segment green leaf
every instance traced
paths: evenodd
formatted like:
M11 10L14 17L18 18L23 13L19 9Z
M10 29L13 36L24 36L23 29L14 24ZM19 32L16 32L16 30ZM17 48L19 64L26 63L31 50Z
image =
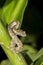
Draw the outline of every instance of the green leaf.
M36 61L35 65L43 65L43 55Z
M24 50L27 50L26 54L27 52L27 54L33 62L34 62L43 55L43 48L39 50L41 51L38 52L37 50L30 46L26 45L24 45Z
M8 59L6 60L1 61L1 65L12 65Z
M28 56L29 54L31 58L34 63L38 58L41 58L39 57L43 55L43 47L39 52L35 53L28 53Z
M32 58L34 58L33 61L35 61L43 55L43 48L41 48L39 52L35 55L36 56Z
M24 45L24 50L27 50L26 54L27 52L27 54L34 63L35 54L36 55L37 54L37 50L33 48L33 47L28 45Z
M11 23L12 21L19 20L20 22L21 23L22 23L23 15L28 2L28 0L6 0L6 1L2 9L1 16L1 18L5 25Z

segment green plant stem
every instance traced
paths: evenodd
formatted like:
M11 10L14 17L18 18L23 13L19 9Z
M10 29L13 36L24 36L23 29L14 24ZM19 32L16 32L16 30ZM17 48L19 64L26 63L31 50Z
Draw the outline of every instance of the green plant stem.
M14 53L8 48L10 46L11 39L8 33L8 31L6 30L6 28L5 29L0 20L0 42L3 42L3 45L1 45L6 54L8 56L9 59L11 61L12 65L27 65L27 64L23 56L21 55L21 53L18 53L18 54ZM2 14L0 14L0 17L1 15L3 16L1 18L5 25L10 24L13 20L19 20L21 25L21 21L23 17L23 14L27 4L27 0L18 0L18 2L13 10L12 13L10 13L10 14L8 13L9 12L9 9L8 10L6 10L4 8L2 9ZM3 9L4 9L4 12L3 12ZM9 16L9 15L11 15ZM8 5L7 5L8 6ZM8 12L7 12L8 11ZM6 16L7 15L7 16Z
M13 53L10 49L6 48L9 47L10 45L11 39L8 34L6 30L2 24L0 20L0 41L3 42L3 45L1 45L3 49L8 57L12 64L13 65L27 65L27 64L24 58L21 54L22 53L15 54L17 53ZM6 47L6 46L7 46L8 47Z

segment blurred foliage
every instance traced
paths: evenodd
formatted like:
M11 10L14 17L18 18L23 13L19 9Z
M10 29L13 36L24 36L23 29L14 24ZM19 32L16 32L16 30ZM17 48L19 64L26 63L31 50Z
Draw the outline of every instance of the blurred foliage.
M27 5L28 0L23 1L25 0L6 0L3 6L3 7L0 8L0 17L3 22L5 25L10 24L12 21L17 20L15 21L19 20L20 21L20 25L21 25L23 17L24 12Z
M35 65L43 65L43 54L35 63Z
M7 59L8 60L3 60L1 63L1 65L11 65L10 61Z

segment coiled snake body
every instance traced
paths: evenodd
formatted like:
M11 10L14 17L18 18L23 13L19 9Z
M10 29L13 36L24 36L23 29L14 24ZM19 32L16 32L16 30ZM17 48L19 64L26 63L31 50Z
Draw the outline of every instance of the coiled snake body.
M23 47L23 45L19 38L18 39L17 35L24 37L26 36L26 35L25 31L21 30L18 30L19 25L19 21L15 21L11 23L8 27L8 31L11 37L12 38L10 47L12 51L18 53L22 51Z

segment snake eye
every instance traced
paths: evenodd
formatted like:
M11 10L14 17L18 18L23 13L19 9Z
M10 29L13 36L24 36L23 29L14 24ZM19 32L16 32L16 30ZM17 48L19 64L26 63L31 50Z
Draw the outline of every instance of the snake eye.
M17 43L16 45L15 43L15 47L18 47Z

